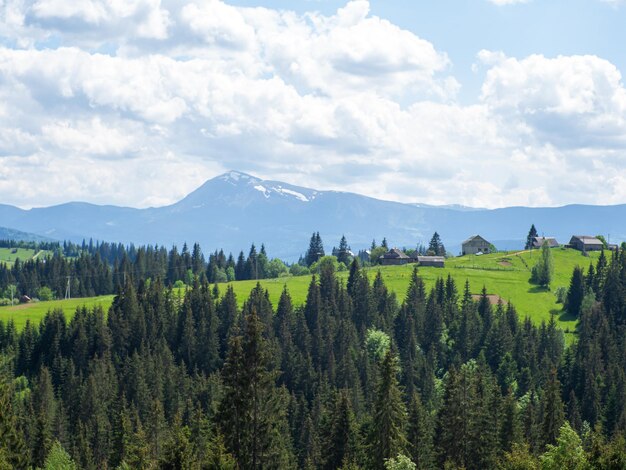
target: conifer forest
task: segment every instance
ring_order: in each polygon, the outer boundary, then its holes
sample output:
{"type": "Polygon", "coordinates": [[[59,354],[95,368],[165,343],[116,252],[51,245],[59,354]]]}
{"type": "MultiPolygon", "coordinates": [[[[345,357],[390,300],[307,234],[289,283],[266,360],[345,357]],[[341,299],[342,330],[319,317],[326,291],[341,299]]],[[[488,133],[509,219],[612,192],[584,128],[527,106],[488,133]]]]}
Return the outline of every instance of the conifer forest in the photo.
{"type": "Polygon", "coordinates": [[[553,321],[539,325],[517,316],[514,304],[491,304],[485,293],[475,301],[466,286],[441,278],[428,292],[416,267],[404,297],[389,292],[380,273],[371,283],[355,259],[346,282],[337,280],[333,263],[321,263],[309,286],[305,305],[295,307],[286,287],[275,310],[259,283],[240,308],[232,288],[209,283],[206,276],[197,276],[183,295],[178,295],[161,280],[136,279],[130,274],[115,288],[116,296],[110,311],[79,309],[69,321],[61,311],[51,311],[38,326],[30,323],[19,333],[11,322],[0,323],[0,468],[169,469],[387,469],[392,468],[443,469],[613,469],[626,468],[626,252],[621,250],[609,255],[601,267],[574,271],[565,302],[574,303],[579,315],[576,341],[566,348],[563,333],[553,321]]]}

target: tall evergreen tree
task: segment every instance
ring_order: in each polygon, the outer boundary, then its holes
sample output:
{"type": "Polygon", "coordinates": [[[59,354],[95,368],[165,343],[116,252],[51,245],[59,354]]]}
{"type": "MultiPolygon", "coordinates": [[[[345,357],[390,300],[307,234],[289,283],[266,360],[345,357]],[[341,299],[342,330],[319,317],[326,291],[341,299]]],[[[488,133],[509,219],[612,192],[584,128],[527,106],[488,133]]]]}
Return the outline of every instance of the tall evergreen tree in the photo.
{"type": "Polygon", "coordinates": [[[581,308],[584,296],[585,296],[585,286],[582,268],[577,265],[574,269],[566,299],[564,306],[568,313],[573,317],[578,318],[581,312],[581,308]]]}
{"type": "Polygon", "coordinates": [[[446,253],[445,248],[442,242],[439,233],[435,232],[430,240],[428,248],[428,252],[438,256],[445,256],[446,253]]]}
{"type": "Polygon", "coordinates": [[[310,266],[324,256],[324,250],[322,241],[319,232],[312,234],[310,241],[309,247],[306,253],[305,258],[305,263],[310,266]]]}
{"type": "Polygon", "coordinates": [[[373,468],[384,469],[385,460],[396,456],[405,451],[407,444],[406,435],[407,413],[397,378],[399,366],[397,357],[390,348],[380,364],[380,377],[373,409],[373,425],[370,438],[370,454],[373,468]]]}
{"type": "Polygon", "coordinates": [[[537,229],[536,229],[534,224],[532,224],[526,239],[525,250],[531,249],[533,245],[534,238],[538,236],[538,234],[537,229]]]}

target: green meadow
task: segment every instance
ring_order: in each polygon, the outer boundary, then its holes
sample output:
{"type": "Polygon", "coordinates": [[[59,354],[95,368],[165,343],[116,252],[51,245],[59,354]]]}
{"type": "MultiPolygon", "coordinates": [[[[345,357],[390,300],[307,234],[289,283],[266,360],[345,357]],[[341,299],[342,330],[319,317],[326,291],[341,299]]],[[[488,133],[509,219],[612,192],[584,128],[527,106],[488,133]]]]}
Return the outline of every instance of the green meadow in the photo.
{"type": "MultiPolygon", "coordinates": [[[[511,301],[521,317],[529,317],[536,323],[549,320],[552,313],[556,315],[561,327],[567,332],[574,331],[576,320],[563,314],[562,305],[557,303],[554,291],[561,286],[568,287],[571,275],[575,266],[580,265],[586,269],[590,262],[597,260],[599,253],[591,253],[589,257],[585,257],[578,251],[570,249],[556,248],[552,250],[555,269],[554,278],[549,291],[529,283],[530,270],[540,256],[539,250],[458,257],[447,259],[445,268],[423,267],[418,268],[419,275],[423,278],[428,289],[433,287],[437,278],[450,276],[455,280],[458,290],[462,292],[465,282],[469,281],[471,292],[479,295],[484,285],[488,294],[497,295],[506,302],[511,301]]],[[[258,281],[268,291],[272,303],[276,305],[282,290],[286,285],[295,305],[302,304],[305,300],[311,276],[301,276],[255,281],[239,281],[231,283],[241,305],[251,290],[258,281]]],[[[388,288],[402,300],[406,292],[414,265],[381,266],[368,269],[368,275],[372,280],[379,270],[388,288]]],[[[339,272],[338,277],[346,282],[349,272],[339,272]]]]}
{"type": "Polygon", "coordinates": [[[19,258],[22,262],[33,258],[37,253],[35,250],[19,248],[0,248],[0,263],[5,263],[11,266],[14,264],[15,260],[19,258]]]}
{"type": "Polygon", "coordinates": [[[55,300],[43,302],[34,302],[26,304],[20,304],[13,306],[8,306],[0,307],[0,320],[5,322],[13,318],[17,329],[21,330],[29,319],[33,324],[38,324],[47,312],[58,309],[62,309],[69,319],[74,313],[77,308],[84,306],[91,308],[95,306],[101,306],[106,313],[113,302],[114,295],[86,298],[77,298],[66,300],[55,300]]]}
{"type": "MultiPolygon", "coordinates": [[[[418,271],[428,288],[433,287],[437,278],[450,276],[455,280],[458,290],[462,292],[465,282],[469,281],[471,292],[478,295],[484,286],[489,294],[500,297],[504,301],[513,303],[521,317],[529,317],[536,323],[549,320],[551,313],[555,315],[562,328],[567,332],[574,332],[576,320],[563,314],[561,305],[556,302],[554,291],[561,286],[567,287],[573,270],[576,265],[582,266],[586,269],[590,262],[597,260],[599,253],[591,253],[589,257],[584,257],[580,252],[571,249],[555,248],[553,251],[555,271],[550,291],[529,283],[530,269],[541,255],[539,250],[532,251],[497,253],[488,255],[456,257],[446,260],[446,268],[419,267],[418,271]]],[[[77,307],[84,305],[88,307],[100,305],[107,311],[114,296],[103,296],[90,298],[39,302],[11,307],[0,307],[0,320],[5,321],[12,317],[20,330],[28,319],[36,323],[50,310],[61,308],[68,316],[72,315],[77,307]]],[[[254,281],[237,281],[231,283],[241,306],[258,281],[268,292],[272,303],[276,305],[282,290],[286,286],[295,305],[304,304],[311,275],[254,281]]],[[[395,293],[400,301],[405,295],[414,265],[384,266],[368,268],[368,275],[372,280],[379,270],[388,288],[395,293]]],[[[339,279],[346,283],[348,275],[348,271],[338,272],[339,279]]],[[[225,293],[226,285],[220,285],[220,291],[225,293]]]]}

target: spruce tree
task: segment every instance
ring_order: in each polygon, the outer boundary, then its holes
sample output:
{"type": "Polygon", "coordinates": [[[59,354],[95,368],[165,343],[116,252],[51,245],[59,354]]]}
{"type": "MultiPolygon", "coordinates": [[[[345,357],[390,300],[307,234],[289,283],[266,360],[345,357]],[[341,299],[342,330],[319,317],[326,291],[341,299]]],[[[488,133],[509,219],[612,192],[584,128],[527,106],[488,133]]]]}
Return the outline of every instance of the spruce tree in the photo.
{"type": "Polygon", "coordinates": [[[536,229],[534,224],[532,224],[526,239],[525,250],[531,249],[533,245],[534,238],[538,236],[538,234],[537,229],[536,229]]]}
{"type": "Polygon", "coordinates": [[[398,360],[393,350],[389,349],[380,365],[380,377],[373,409],[373,420],[370,441],[370,454],[372,461],[372,467],[378,469],[384,469],[385,460],[396,456],[405,451],[407,444],[406,435],[407,413],[397,378],[398,368],[398,360]]]}
{"type": "Polygon", "coordinates": [[[559,431],[565,419],[563,404],[561,397],[561,386],[556,374],[556,369],[551,370],[546,387],[544,399],[544,415],[542,427],[542,440],[544,445],[554,444],[559,436],[559,431]]]}
{"type": "Polygon", "coordinates": [[[412,460],[417,466],[417,468],[426,470],[435,468],[435,461],[434,444],[433,440],[434,436],[434,426],[433,419],[431,415],[423,404],[419,394],[415,392],[412,397],[409,405],[408,418],[407,437],[409,454],[412,460]]]}
{"type": "Polygon", "coordinates": [[[582,303],[585,293],[585,286],[582,268],[576,266],[574,269],[566,299],[564,306],[568,313],[572,316],[576,318],[580,317],[582,303]]]}

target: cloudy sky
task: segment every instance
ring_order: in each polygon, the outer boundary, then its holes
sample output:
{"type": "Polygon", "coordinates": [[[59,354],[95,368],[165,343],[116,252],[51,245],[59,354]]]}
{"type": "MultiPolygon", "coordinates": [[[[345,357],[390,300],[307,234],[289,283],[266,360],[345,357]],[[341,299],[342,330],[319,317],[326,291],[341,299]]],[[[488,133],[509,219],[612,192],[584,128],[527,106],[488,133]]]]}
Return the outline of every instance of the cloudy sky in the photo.
{"type": "Polygon", "coordinates": [[[320,189],[346,190],[398,201],[497,207],[514,205],[547,206],[575,203],[608,204],[626,203],[626,51],[626,0],[352,0],[229,0],[0,0],[0,202],[27,208],[77,200],[142,207],[173,203],[208,179],[230,169],[320,189]]]}

